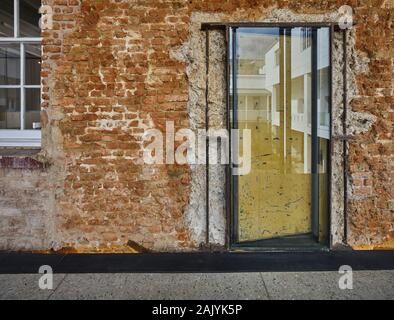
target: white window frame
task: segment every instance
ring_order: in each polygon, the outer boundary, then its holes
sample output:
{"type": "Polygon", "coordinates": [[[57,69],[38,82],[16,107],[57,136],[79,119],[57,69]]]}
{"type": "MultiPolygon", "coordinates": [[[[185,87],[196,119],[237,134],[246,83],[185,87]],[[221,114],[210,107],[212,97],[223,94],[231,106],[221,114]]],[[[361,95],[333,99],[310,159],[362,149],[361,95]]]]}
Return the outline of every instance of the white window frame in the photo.
{"type": "Polygon", "coordinates": [[[20,89],[20,123],[21,128],[19,130],[9,129],[0,129],[0,147],[41,147],[41,130],[24,130],[25,122],[25,112],[26,108],[25,93],[25,89],[31,89],[35,88],[41,89],[42,94],[42,85],[25,85],[25,44],[37,44],[41,45],[42,39],[41,37],[20,37],[20,30],[19,7],[19,0],[14,0],[14,8],[13,23],[14,33],[13,37],[0,37],[0,44],[19,44],[20,48],[20,81],[19,85],[0,85],[0,89],[20,89]]]}

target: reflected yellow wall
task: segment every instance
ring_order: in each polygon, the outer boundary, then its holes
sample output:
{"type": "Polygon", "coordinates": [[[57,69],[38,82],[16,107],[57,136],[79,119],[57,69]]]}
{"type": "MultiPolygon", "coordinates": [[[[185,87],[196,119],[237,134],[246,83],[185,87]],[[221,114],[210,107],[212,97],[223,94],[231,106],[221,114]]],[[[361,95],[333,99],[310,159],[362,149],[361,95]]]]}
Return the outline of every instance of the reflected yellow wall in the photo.
{"type": "MultiPolygon", "coordinates": [[[[251,129],[251,172],[247,175],[238,177],[238,241],[248,241],[312,233],[312,219],[311,204],[312,200],[311,151],[311,105],[312,91],[311,80],[312,60],[310,31],[303,29],[292,28],[291,32],[267,31],[245,30],[241,29],[237,31],[237,121],[238,129],[251,129]]],[[[328,105],[329,101],[328,70],[321,55],[319,75],[320,82],[318,108],[320,147],[319,158],[324,162],[319,164],[319,200],[320,240],[324,241],[327,237],[328,222],[327,215],[328,200],[327,179],[327,142],[328,136],[329,118],[328,105]]],[[[322,53],[327,53],[322,46],[322,53]]]]}
{"type": "MultiPolygon", "coordinates": [[[[309,173],[303,173],[303,159],[296,159],[290,162],[286,161],[283,156],[283,143],[283,130],[276,126],[271,126],[267,121],[239,122],[239,128],[250,128],[252,135],[252,169],[250,174],[239,177],[239,240],[243,241],[270,238],[311,232],[311,177],[309,173]]],[[[292,131],[287,140],[302,147],[303,143],[303,133],[292,131]]],[[[302,156],[302,148],[299,149],[302,156]]]]}

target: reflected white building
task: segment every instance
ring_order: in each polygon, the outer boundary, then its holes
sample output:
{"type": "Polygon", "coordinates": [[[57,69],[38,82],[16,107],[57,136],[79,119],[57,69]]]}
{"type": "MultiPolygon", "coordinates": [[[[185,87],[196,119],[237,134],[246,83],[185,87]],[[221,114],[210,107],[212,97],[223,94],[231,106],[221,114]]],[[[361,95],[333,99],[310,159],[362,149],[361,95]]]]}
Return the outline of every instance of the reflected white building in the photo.
{"type": "MultiPolygon", "coordinates": [[[[283,41],[283,56],[281,56],[279,29],[272,28],[270,33],[265,29],[264,34],[250,30],[239,35],[237,56],[238,66],[237,88],[238,96],[238,120],[244,123],[245,127],[253,127],[255,122],[268,122],[275,132],[281,125],[281,114],[283,110],[283,128],[289,127],[294,132],[303,133],[303,145],[298,147],[294,142],[292,153],[297,157],[302,153],[303,169],[305,173],[310,171],[311,102],[311,41],[311,28],[292,28],[291,37],[286,36],[283,41]],[[291,73],[291,84],[286,83],[286,77],[280,80],[280,62],[281,58],[283,62],[285,71],[291,73]],[[291,103],[281,103],[281,89],[284,99],[288,96],[287,90],[291,90],[291,103]],[[285,107],[291,105],[291,117],[289,118],[285,107]],[[291,57],[285,57],[291,51],[291,57]],[[286,67],[286,61],[292,65],[286,67]]],[[[318,136],[323,139],[329,139],[329,69],[329,49],[328,44],[329,28],[322,28],[317,31],[318,53],[318,59],[317,63],[319,83],[318,110],[318,136]]],[[[284,154],[286,158],[286,129],[284,133],[283,142],[284,154]]]]}

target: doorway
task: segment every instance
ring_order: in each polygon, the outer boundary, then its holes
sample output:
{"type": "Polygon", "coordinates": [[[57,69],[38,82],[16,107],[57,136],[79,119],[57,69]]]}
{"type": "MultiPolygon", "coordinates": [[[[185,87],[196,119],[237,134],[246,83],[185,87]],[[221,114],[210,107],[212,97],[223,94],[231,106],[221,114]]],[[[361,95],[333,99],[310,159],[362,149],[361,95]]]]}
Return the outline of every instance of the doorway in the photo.
{"type": "Polygon", "coordinates": [[[250,172],[235,175],[235,170],[231,167],[231,247],[245,247],[278,249],[321,248],[326,246],[329,233],[329,183],[331,85],[331,29],[326,26],[251,26],[229,27],[230,110],[229,119],[232,129],[239,129],[236,137],[233,141],[233,157],[241,157],[247,144],[245,140],[250,137],[250,172]]]}

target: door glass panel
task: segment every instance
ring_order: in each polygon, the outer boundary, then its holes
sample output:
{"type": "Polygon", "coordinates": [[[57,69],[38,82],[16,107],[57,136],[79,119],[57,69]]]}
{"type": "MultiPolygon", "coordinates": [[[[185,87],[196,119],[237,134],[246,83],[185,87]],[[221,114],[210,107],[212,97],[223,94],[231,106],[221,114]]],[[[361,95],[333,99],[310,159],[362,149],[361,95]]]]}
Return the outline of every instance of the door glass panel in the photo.
{"type": "Polygon", "coordinates": [[[330,62],[328,41],[329,37],[329,28],[322,28],[318,30],[317,36],[318,68],[317,74],[319,86],[318,87],[318,102],[317,106],[318,110],[318,127],[319,149],[318,165],[319,179],[319,205],[320,237],[321,241],[326,241],[328,237],[328,223],[327,219],[328,213],[328,196],[329,192],[328,187],[328,159],[330,132],[330,90],[329,81],[330,83],[329,70],[330,62]]]}
{"type": "MultiPolygon", "coordinates": [[[[311,237],[312,229],[312,178],[311,174],[312,148],[311,126],[312,114],[312,28],[237,28],[236,33],[235,79],[236,83],[235,89],[236,99],[234,127],[251,130],[251,173],[235,177],[235,206],[237,221],[237,234],[239,242],[280,238],[303,237],[311,237]]],[[[329,133],[329,61],[328,56],[329,34],[328,29],[318,34],[322,36],[319,52],[320,65],[319,72],[320,84],[318,88],[321,99],[318,106],[319,118],[320,157],[319,166],[322,177],[319,181],[320,208],[319,213],[322,221],[326,221],[327,210],[323,210],[327,205],[327,153],[329,133]]],[[[241,147],[243,136],[241,132],[238,143],[241,147]]],[[[321,231],[328,226],[322,224],[321,231]]]]}

